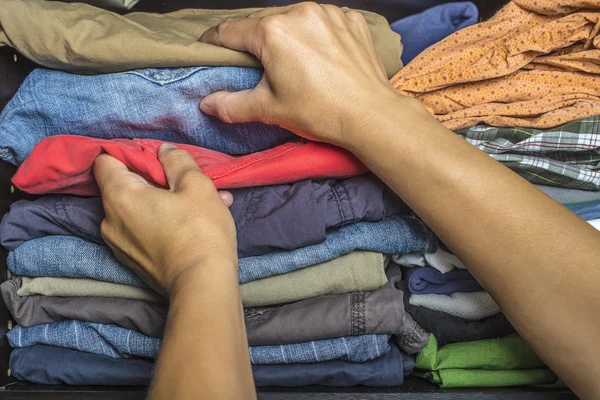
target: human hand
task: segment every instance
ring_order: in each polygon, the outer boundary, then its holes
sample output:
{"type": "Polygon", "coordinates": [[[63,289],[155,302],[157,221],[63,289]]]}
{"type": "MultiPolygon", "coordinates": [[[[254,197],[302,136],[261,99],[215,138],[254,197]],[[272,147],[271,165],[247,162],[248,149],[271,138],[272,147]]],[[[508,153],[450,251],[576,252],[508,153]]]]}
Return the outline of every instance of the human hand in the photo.
{"type": "Polygon", "coordinates": [[[228,208],[234,200],[229,192],[218,192],[210,179],[203,174],[189,153],[169,145],[163,145],[159,150],[159,159],[164,168],[170,190],[157,188],[149,184],[140,176],[128,170],[124,164],[109,155],[99,155],[94,164],[94,174],[101,190],[105,216],[101,226],[102,236],[118,260],[134,271],[154,289],[167,295],[182,274],[190,268],[207,268],[213,265],[217,268],[231,266],[237,269],[237,250],[235,225],[228,208]]]}
{"type": "Polygon", "coordinates": [[[381,104],[394,104],[401,97],[389,84],[381,61],[373,43],[368,26],[363,16],[357,11],[344,11],[335,6],[312,3],[302,3],[290,6],[270,8],[251,14],[249,18],[229,20],[205,32],[200,41],[252,53],[260,59],[265,69],[263,77],[256,88],[235,93],[217,92],[205,97],[200,104],[202,111],[230,123],[250,122],[255,121],[278,125],[308,139],[328,142],[347,148],[355,133],[360,136],[363,130],[381,111],[381,104]]]}

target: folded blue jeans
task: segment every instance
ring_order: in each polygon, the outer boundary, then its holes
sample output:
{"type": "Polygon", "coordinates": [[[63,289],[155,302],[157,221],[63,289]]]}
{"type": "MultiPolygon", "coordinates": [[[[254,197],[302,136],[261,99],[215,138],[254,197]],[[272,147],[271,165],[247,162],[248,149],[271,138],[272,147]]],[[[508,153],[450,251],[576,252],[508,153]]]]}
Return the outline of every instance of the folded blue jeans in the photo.
{"type": "MultiPolygon", "coordinates": [[[[12,374],[18,380],[41,384],[145,386],[150,384],[155,364],[144,359],[119,359],[53,346],[35,345],[30,347],[14,349],[11,353],[9,364],[12,374]]],[[[315,385],[344,387],[358,385],[381,387],[399,386],[403,384],[404,376],[409,375],[414,367],[412,360],[391,343],[391,350],[380,357],[363,363],[355,363],[339,360],[326,361],[321,363],[299,364],[253,365],[252,369],[256,386],[272,386],[297,387],[315,385]]]]}
{"type": "MultiPolygon", "coordinates": [[[[14,348],[27,347],[42,344],[66,348],[117,358],[139,357],[154,358],[158,355],[161,339],[147,336],[135,331],[112,324],[102,324],[72,320],[67,320],[25,328],[18,325],[7,333],[9,344],[14,348]]],[[[353,362],[364,362],[378,357],[390,351],[389,335],[364,335],[341,338],[329,339],[285,345],[263,346],[249,346],[251,364],[275,364],[308,363],[341,359],[353,362]]]]}
{"type": "MultiPolygon", "coordinates": [[[[387,216],[410,212],[408,208],[395,194],[373,175],[365,175],[342,180],[328,180],[315,182],[308,180],[286,185],[265,186],[230,190],[234,199],[230,211],[236,224],[237,232],[238,256],[243,257],[265,254],[275,250],[291,250],[325,241],[326,231],[350,223],[360,221],[379,221],[387,216]]],[[[85,198],[61,195],[48,195],[34,201],[22,200],[11,204],[10,212],[5,214],[0,225],[0,243],[9,250],[14,250],[25,241],[53,235],[62,236],[76,236],[100,244],[104,244],[100,231],[100,225],[105,215],[101,198],[85,198]]]]}
{"type": "Polygon", "coordinates": [[[74,134],[104,139],[119,138],[147,138],[194,145],[233,155],[246,154],[270,148],[285,142],[294,137],[292,133],[276,126],[259,123],[227,124],[215,118],[206,115],[199,110],[199,103],[202,98],[215,91],[236,91],[253,88],[262,78],[263,69],[235,67],[196,67],[192,68],[157,69],[153,68],[119,73],[86,76],[45,69],[36,69],[27,77],[14,97],[7,105],[0,116],[0,159],[19,166],[36,144],[46,137],[62,134],[74,134]]]}
{"type": "MultiPolygon", "coordinates": [[[[431,253],[437,249],[437,239],[430,229],[420,220],[414,217],[404,217],[395,216],[386,218],[380,222],[357,222],[328,232],[324,242],[290,251],[278,251],[259,256],[239,258],[239,282],[243,283],[275,275],[282,274],[334,259],[355,250],[373,251],[386,254],[431,253]]],[[[140,287],[148,286],[131,271],[117,261],[108,247],[89,242],[76,237],[62,236],[48,236],[26,242],[9,253],[7,260],[7,266],[13,274],[24,276],[43,276],[87,278],[140,287]]]]}

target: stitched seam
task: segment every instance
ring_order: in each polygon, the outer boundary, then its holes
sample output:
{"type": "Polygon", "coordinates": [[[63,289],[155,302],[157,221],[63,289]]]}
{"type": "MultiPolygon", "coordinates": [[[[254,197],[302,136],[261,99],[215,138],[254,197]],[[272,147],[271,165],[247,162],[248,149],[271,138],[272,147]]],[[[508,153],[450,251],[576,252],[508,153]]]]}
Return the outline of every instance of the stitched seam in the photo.
{"type": "Polygon", "coordinates": [[[396,341],[398,345],[402,348],[407,347],[411,347],[419,343],[421,336],[426,335],[426,332],[415,322],[413,322],[413,326],[408,330],[403,333],[396,335],[396,341]]]}
{"type": "Polygon", "coordinates": [[[334,186],[331,187],[331,191],[330,192],[332,196],[335,201],[337,206],[340,219],[340,223],[335,226],[342,226],[345,222],[345,215],[340,202],[339,197],[334,184],[334,186]]]}
{"type": "Polygon", "coordinates": [[[181,69],[177,68],[178,72],[176,73],[162,72],[148,73],[144,73],[154,68],[140,70],[134,71],[126,71],[122,73],[124,74],[135,75],[145,79],[155,84],[162,86],[182,80],[194,75],[197,71],[204,70],[211,67],[189,67],[187,68],[183,68],[181,69]],[[160,80],[164,78],[170,78],[168,79],[160,80]]]}
{"type": "Polygon", "coordinates": [[[240,170],[248,167],[254,164],[264,161],[273,159],[281,156],[301,146],[303,142],[295,142],[291,143],[290,147],[282,149],[275,151],[271,151],[274,153],[261,157],[257,157],[244,163],[240,165],[233,166],[229,169],[224,171],[219,175],[215,175],[213,179],[217,179],[225,176],[233,172],[236,172],[240,170]]]}
{"type": "MultiPolygon", "coordinates": [[[[275,150],[275,149],[270,150],[268,155],[260,156],[254,156],[249,160],[243,163],[239,163],[220,173],[221,174],[216,174],[210,177],[212,180],[216,180],[234,172],[244,169],[252,165],[279,157],[302,146],[305,143],[302,141],[294,141],[280,146],[285,148],[275,150]]],[[[134,139],[135,142],[158,158],[156,151],[145,144],[144,139],[134,139]]],[[[250,158],[250,156],[246,156],[244,157],[250,158]]]]}
{"type": "Polygon", "coordinates": [[[271,318],[277,309],[278,308],[269,308],[265,309],[248,309],[244,311],[244,317],[246,324],[254,324],[259,323],[271,318]]]}
{"type": "Polygon", "coordinates": [[[251,188],[251,194],[250,199],[246,208],[237,224],[237,228],[238,234],[243,230],[249,221],[253,219],[254,215],[266,192],[264,189],[259,193],[257,188],[251,188]]]}
{"type": "Polygon", "coordinates": [[[365,292],[359,292],[360,303],[360,313],[361,317],[360,322],[360,333],[362,334],[366,334],[366,317],[365,292]]]}
{"type": "Polygon", "coordinates": [[[352,221],[356,221],[357,220],[357,216],[353,205],[351,197],[344,182],[341,182],[340,186],[343,191],[351,213],[352,217],[352,221]]]}
{"type": "MultiPolygon", "coordinates": [[[[71,200],[68,198],[61,198],[60,205],[58,204],[55,205],[55,210],[58,215],[61,211],[66,220],[67,220],[68,224],[67,228],[71,229],[73,232],[85,237],[85,238],[93,240],[94,242],[98,242],[94,239],[95,235],[81,228],[74,223],[71,219],[67,211],[67,207],[64,202],[71,200]],[[60,210],[57,208],[60,207],[60,210]]],[[[100,244],[104,244],[101,241],[100,244]]]]}
{"type": "Polygon", "coordinates": [[[350,299],[351,305],[350,303],[351,309],[351,335],[356,335],[357,328],[356,325],[357,324],[356,319],[356,311],[355,307],[356,301],[356,293],[352,291],[350,299]]]}
{"type": "Polygon", "coordinates": [[[365,292],[353,292],[351,297],[352,305],[352,310],[351,314],[352,322],[352,335],[362,335],[366,334],[366,320],[365,297],[365,292]]]}
{"type": "Polygon", "coordinates": [[[341,185],[339,184],[341,183],[337,182],[336,183],[332,188],[335,194],[336,198],[338,202],[338,207],[340,210],[340,212],[342,220],[342,225],[346,224],[347,218],[347,214],[343,204],[344,200],[342,193],[339,189],[341,185]]]}

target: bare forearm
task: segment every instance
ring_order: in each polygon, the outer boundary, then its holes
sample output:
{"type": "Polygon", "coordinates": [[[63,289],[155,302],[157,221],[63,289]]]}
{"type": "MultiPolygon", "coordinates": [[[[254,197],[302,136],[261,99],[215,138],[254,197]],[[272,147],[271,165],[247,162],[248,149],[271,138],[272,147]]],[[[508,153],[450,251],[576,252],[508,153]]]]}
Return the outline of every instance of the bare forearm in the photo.
{"type": "Polygon", "coordinates": [[[214,399],[252,399],[256,397],[250,366],[247,341],[237,279],[237,269],[235,265],[224,265],[212,265],[205,268],[199,267],[188,270],[181,276],[173,289],[165,337],[158,362],[152,389],[150,395],[150,399],[197,399],[201,398],[214,399]]]}
{"type": "Polygon", "coordinates": [[[600,367],[596,361],[600,353],[600,290],[600,234],[586,223],[524,180],[439,124],[414,99],[398,98],[397,103],[387,104],[365,133],[365,127],[359,127],[362,138],[354,140],[349,148],[405,200],[461,259],[498,302],[510,320],[546,362],[582,397],[597,397],[600,393],[599,383],[600,367]]]}

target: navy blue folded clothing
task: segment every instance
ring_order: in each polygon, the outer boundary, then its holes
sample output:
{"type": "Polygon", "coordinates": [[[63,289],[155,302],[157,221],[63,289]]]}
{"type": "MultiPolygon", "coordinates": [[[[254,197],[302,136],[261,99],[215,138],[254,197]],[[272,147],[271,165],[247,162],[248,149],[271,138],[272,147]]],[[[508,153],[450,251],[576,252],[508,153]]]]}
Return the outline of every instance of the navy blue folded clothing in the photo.
{"type": "Polygon", "coordinates": [[[41,384],[97,385],[124,386],[134,386],[149,385],[154,369],[154,363],[141,359],[115,359],[110,357],[58,347],[43,345],[36,345],[30,347],[14,349],[10,354],[9,367],[13,376],[18,380],[41,384]]]}
{"type": "Polygon", "coordinates": [[[414,364],[410,357],[399,350],[397,346],[390,342],[391,351],[376,359],[362,363],[354,363],[338,360],[308,364],[266,365],[253,365],[253,373],[256,386],[299,387],[313,385],[345,387],[360,385],[379,387],[399,386],[403,384],[405,376],[411,374],[414,364]]]}
{"type": "MultiPolygon", "coordinates": [[[[144,386],[150,383],[155,363],[140,359],[119,359],[57,347],[42,345],[36,345],[25,348],[18,348],[11,352],[9,366],[13,376],[19,380],[40,384],[99,385],[132,386],[144,386]]],[[[266,365],[252,366],[256,386],[274,386],[293,387],[313,385],[334,386],[347,386],[362,385],[384,387],[402,385],[405,376],[411,372],[414,366],[413,361],[392,344],[392,350],[381,357],[365,363],[353,363],[338,360],[311,364],[266,365]]]]}
{"type": "Polygon", "coordinates": [[[449,295],[458,292],[479,292],[484,290],[475,278],[467,270],[457,269],[443,273],[432,267],[415,267],[405,269],[405,279],[408,283],[409,292],[417,294],[442,294],[449,295]]]}
{"type": "Polygon", "coordinates": [[[478,22],[479,13],[476,5],[469,1],[465,2],[454,2],[437,5],[420,13],[403,18],[395,22],[391,23],[391,28],[396,32],[400,34],[402,39],[403,51],[401,58],[403,63],[407,64],[426,48],[440,41],[455,32],[478,22]]]}

